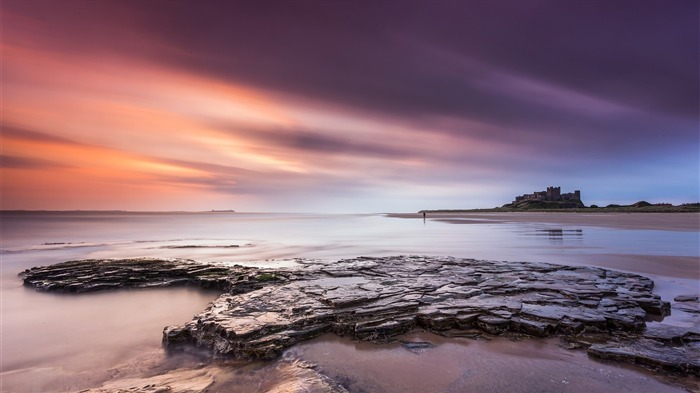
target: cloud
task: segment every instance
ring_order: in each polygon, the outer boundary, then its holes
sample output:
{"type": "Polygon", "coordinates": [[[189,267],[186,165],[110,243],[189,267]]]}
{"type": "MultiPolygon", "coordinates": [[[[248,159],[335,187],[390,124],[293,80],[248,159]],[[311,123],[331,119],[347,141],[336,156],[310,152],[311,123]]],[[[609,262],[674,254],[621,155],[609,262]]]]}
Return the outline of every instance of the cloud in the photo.
{"type": "MultiPolygon", "coordinates": [[[[605,178],[644,176],[634,171],[635,163],[671,168],[665,157],[676,154],[697,163],[699,86],[697,50],[698,3],[647,2],[631,11],[630,3],[533,1],[525,2],[442,2],[438,5],[416,2],[403,4],[308,1],[276,4],[273,11],[265,2],[213,2],[204,7],[188,0],[173,3],[104,1],[91,3],[65,1],[43,2],[7,2],[3,5],[4,39],[3,153],[10,169],[9,187],[28,187],[45,182],[52,192],[69,194],[77,176],[96,188],[108,183],[128,187],[145,201],[161,200],[163,190],[186,197],[210,202],[243,195],[281,203],[284,195],[296,195],[310,205],[344,195],[369,196],[385,202],[390,192],[464,195],[468,190],[483,189],[484,198],[507,184],[560,181],[596,173],[604,184],[605,178]]],[[[111,198],[107,185],[90,198],[111,198]]],[[[698,166],[677,169],[695,176],[698,166]]]]}
{"type": "Polygon", "coordinates": [[[216,128],[237,137],[243,137],[248,138],[264,146],[274,146],[281,149],[296,151],[300,154],[337,155],[351,155],[357,157],[377,157],[389,159],[414,156],[413,151],[392,145],[391,141],[387,141],[380,139],[369,142],[358,140],[352,129],[342,131],[334,130],[316,130],[300,128],[285,129],[279,128],[243,128],[236,125],[223,125],[216,128]]]}
{"type": "Polygon", "coordinates": [[[2,123],[0,125],[0,129],[2,129],[2,138],[15,139],[19,139],[42,143],[53,143],[76,144],[81,144],[81,143],[59,136],[32,130],[26,129],[12,125],[13,124],[2,123]]]}
{"type": "Polygon", "coordinates": [[[55,169],[59,167],[65,167],[62,163],[53,161],[18,156],[6,155],[0,155],[0,160],[3,168],[22,169],[34,169],[38,170],[55,169]]]}

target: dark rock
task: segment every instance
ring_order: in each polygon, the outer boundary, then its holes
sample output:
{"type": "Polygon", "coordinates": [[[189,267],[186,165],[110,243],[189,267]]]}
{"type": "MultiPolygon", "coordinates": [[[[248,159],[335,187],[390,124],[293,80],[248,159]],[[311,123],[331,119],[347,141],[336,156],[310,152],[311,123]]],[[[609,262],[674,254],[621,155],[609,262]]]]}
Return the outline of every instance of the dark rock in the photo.
{"type": "Polygon", "coordinates": [[[250,268],[239,266],[231,268],[198,263],[190,260],[132,259],[120,260],[86,260],[70,261],[48,266],[33,268],[20,273],[26,286],[31,286],[39,290],[61,292],[90,292],[123,288],[137,288],[160,287],[189,285],[212,289],[245,291],[255,289],[257,283],[245,282],[232,283],[231,278],[237,272],[249,271],[250,268]]]}
{"type": "Polygon", "coordinates": [[[477,318],[476,326],[487,332],[491,334],[500,334],[508,330],[510,325],[510,321],[511,320],[495,316],[487,315],[482,315],[477,318]]]}
{"type": "Polygon", "coordinates": [[[700,376],[700,359],[697,355],[700,351],[700,342],[693,342],[683,346],[671,346],[655,340],[645,339],[640,339],[628,341],[603,344],[596,344],[591,346],[587,351],[590,356],[613,360],[639,364],[648,367],[691,374],[700,376]]]}
{"type": "Polygon", "coordinates": [[[675,303],[676,302],[698,302],[700,296],[696,295],[679,295],[674,298],[675,303]]]}
{"type": "Polygon", "coordinates": [[[682,345],[687,343],[700,341],[700,326],[694,326],[690,328],[663,324],[651,324],[644,329],[643,337],[651,339],[672,345],[682,345]]]}
{"type": "Polygon", "coordinates": [[[700,303],[696,302],[678,302],[673,304],[672,308],[679,311],[692,314],[700,314],[700,303]]]}
{"type": "Polygon", "coordinates": [[[662,319],[670,305],[652,293],[653,282],[643,276],[590,267],[573,267],[539,263],[499,262],[437,257],[398,256],[381,258],[364,257],[328,263],[300,260],[301,267],[288,270],[261,270],[239,266],[228,267],[200,264],[192,261],[143,259],[74,261],[23,271],[24,284],[42,290],[76,292],[157,286],[190,285],[221,289],[224,293],[191,321],[181,326],[167,327],[163,333],[163,344],[168,350],[190,345],[206,349],[217,355],[248,359],[273,359],[285,348],[329,331],[362,340],[383,341],[410,331],[417,326],[448,337],[476,337],[485,332],[491,334],[528,335],[540,337],[559,335],[589,347],[590,355],[657,365],[678,371],[695,373],[697,362],[688,360],[692,348],[697,349],[699,335],[694,329],[645,325],[651,313],[662,319]],[[606,342],[586,343],[589,337],[605,337],[606,342]]]}
{"type": "Polygon", "coordinates": [[[415,317],[409,316],[408,317],[384,320],[362,322],[355,325],[354,337],[358,339],[376,341],[383,340],[403,334],[407,333],[416,327],[415,317]]]}
{"type": "Polygon", "coordinates": [[[421,341],[417,342],[407,341],[400,341],[401,345],[408,350],[416,354],[421,354],[427,350],[434,348],[434,344],[427,342],[421,341]]]}
{"type": "Polygon", "coordinates": [[[478,313],[469,313],[467,314],[462,314],[455,317],[454,321],[458,328],[463,329],[468,329],[476,326],[476,322],[480,314],[478,313]]]}
{"type": "Polygon", "coordinates": [[[511,318],[511,323],[510,330],[517,332],[523,333],[528,335],[540,337],[545,337],[551,335],[551,332],[555,330],[555,326],[550,323],[544,322],[540,322],[527,319],[522,319],[517,317],[511,318]]]}

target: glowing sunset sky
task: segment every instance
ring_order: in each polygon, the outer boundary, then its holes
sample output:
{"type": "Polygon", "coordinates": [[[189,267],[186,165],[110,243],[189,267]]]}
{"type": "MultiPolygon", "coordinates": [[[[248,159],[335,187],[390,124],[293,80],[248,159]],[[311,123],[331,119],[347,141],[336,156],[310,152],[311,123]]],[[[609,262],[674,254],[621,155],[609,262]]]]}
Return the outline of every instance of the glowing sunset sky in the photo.
{"type": "Polygon", "coordinates": [[[700,200],[700,166],[698,46],[699,1],[404,1],[65,1],[3,0],[2,9],[2,209],[85,209],[375,212],[446,208],[494,207],[511,201],[515,195],[561,185],[563,193],[581,188],[584,203],[693,202],[700,200]]]}

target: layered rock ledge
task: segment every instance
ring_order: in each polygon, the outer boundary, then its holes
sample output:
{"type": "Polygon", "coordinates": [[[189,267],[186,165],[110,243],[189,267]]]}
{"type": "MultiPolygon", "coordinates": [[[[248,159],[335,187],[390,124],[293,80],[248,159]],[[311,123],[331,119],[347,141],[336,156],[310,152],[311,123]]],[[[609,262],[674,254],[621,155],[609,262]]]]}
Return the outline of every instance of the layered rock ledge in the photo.
{"type": "Polygon", "coordinates": [[[192,261],[141,259],[72,261],[21,272],[25,285],[48,291],[82,292],[122,288],[137,288],[182,285],[190,285],[221,289],[224,293],[191,321],[181,326],[165,327],[162,344],[169,349],[193,346],[207,349],[216,355],[247,359],[271,359],[295,343],[329,332],[361,340],[382,341],[408,332],[418,327],[443,335],[472,337],[484,334],[526,335],[539,337],[562,336],[574,346],[587,348],[590,355],[696,375],[700,375],[700,361],[696,355],[700,349],[700,331],[696,328],[682,328],[657,324],[647,327],[646,321],[652,317],[661,318],[670,311],[670,305],[652,293],[653,281],[643,276],[591,267],[573,267],[542,263],[500,262],[442,257],[397,256],[378,258],[363,257],[329,263],[299,260],[298,268],[277,270],[203,264],[192,261]]]}

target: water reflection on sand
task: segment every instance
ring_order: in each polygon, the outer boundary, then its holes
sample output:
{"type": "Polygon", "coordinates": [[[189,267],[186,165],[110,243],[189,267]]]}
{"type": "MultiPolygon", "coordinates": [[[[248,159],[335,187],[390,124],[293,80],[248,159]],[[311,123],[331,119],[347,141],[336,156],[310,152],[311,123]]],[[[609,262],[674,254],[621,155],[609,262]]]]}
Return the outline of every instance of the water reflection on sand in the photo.
{"type": "Polygon", "coordinates": [[[109,292],[77,295],[68,295],[39,293],[27,288],[16,286],[12,288],[3,287],[3,306],[2,377],[3,391],[14,392],[36,392],[69,391],[96,386],[113,377],[111,370],[115,366],[147,355],[151,357],[162,357],[161,333],[164,326],[189,321],[194,314],[202,310],[218,293],[189,288],[168,288],[109,292]]]}
{"type": "Polygon", "coordinates": [[[412,351],[399,342],[381,345],[351,341],[331,335],[300,345],[287,351],[286,356],[301,358],[320,365],[318,370],[334,379],[342,381],[350,391],[359,392],[415,393],[424,392],[564,392],[583,393],[606,392],[678,392],[683,391],[679,386],[691,387],[694,380],[686,378],[677,385],[656,381],[652,376],[617,364],[610,364],[589,359],[583,351],[572,351],[560,347],[557,339],[511,341],[507,339],[475,340],[456,338],[448,339],[431,334],[418,332],[402,337],[403,342],[428,343],[418,351],[412,351]]]}

